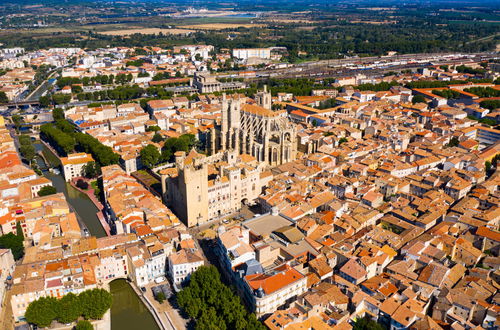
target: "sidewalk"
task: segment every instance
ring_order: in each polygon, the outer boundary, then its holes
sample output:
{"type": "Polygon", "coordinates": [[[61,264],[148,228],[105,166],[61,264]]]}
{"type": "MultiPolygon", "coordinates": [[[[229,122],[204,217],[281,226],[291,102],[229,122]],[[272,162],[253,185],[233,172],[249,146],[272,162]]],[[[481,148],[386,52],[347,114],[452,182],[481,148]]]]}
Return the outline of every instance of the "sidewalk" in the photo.
{"type": "Polygon", "coordinates": [[[178,310],[173,307],[167,299],[161,304],[155,300],[151,287],[155,286],[158,284],[152,283],[146,286],[146,293],[143,294],[147,300],[151,303],[154,309],[159,313],[161,317],[165,319],[168,324],[170,325],[171,329],[178,329],[178,330],[187,328],[187,320],[181,317],[178,310]]]}

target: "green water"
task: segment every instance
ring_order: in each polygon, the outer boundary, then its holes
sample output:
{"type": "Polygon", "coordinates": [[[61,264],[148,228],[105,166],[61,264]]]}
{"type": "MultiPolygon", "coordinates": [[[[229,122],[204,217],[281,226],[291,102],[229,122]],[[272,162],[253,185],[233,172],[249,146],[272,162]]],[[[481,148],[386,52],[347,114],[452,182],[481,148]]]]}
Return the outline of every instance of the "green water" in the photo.
{"type": "Polygon", "coordinates": [[[159,330],[154,318],[127,281],[123,279],[118,279],[110,283],[110,291],[113,297],[113,304],[111,308],[111,330],[159,330]]]}
{"type": "MultiPolygon", "coordinates": [[[[63,192],[68,202],[88,229],[90,233],[90,235],[98,237],[105,237],[106,233],[103,228],[96,214],[99,210],[88,197],[87,195],[80,192],[65,181],[62,174],[56,174],[44,170],[43,173],[45,177],[52,181],[52,183],[58,192],[63,192]]],[[[60,164],[59,160],[50,150],[40,143],[35,143],[34,145],[37,151],[41,150],[45,158],[50,164],[50,166],[60,169],[60,164]]],[[[42,160],[36,159],[42,169],[44,168],[40,162],[42,160]]]]}

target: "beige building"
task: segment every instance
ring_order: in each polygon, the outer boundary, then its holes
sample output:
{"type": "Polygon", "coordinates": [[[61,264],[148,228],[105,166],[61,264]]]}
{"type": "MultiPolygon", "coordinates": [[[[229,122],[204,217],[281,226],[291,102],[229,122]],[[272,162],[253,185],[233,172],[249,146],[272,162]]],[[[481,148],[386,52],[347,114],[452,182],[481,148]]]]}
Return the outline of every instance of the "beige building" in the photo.
{"type": "Polygon", "coordinates": [[[234,151],[228,151],[207,157],[193,150],[187,155],[183,152],[176,153],[176,168],[169,169],[162,171],[162,185],[163,199],[174,211],[181,220],[189,227],[200,225],[214,219],[231,214],[239,210],[243,204],[255,202],[263,187],[260,177],[263,167],[256,162],[255,158],[248,155],[239,155],[234,151]]]}
{"type": "Polygon", "coordinates": [[[73,153],[75,154],[70,154],[66,157],[61,157],[60,159],[63,167],[63,171],[64,175],[66,181],[70,181],[76,177],[83,176],[83,167],[89,162],[93,162],[94,160],[90,154],[82,153],[73,153]]]}
{"type": "MultiPolygon", "coordinates": [[[[3,302],[6,287],[5,282],[9,276],[13,274],[15,267],[15,262],[12,253],[10,249],[0,249],[0,284],[1,282],[0,289],[0,298],[3,302]]],[[[0,313],[2,312],[3,304],[0,304],[0,313]]]]}

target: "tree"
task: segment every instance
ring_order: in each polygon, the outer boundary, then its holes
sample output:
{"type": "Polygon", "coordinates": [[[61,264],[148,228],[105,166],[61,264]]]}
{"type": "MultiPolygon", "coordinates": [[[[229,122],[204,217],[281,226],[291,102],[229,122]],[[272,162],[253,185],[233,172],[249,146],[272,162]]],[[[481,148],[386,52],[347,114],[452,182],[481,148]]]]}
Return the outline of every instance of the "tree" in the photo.
{"type": "Polygon", "coordinates": [[[265,329],[263,325],[257,320],[254,314],[248,313],[242,304],[239,297],[228,287],[221,282],[219,273],[214,266],[202,266],[192,274],[188,285],[181,291],[177,294],[177,300],[180,307],[192,318],[196,321],[195,329],[265,329]]]}
{"type": "Polygon", "coordinates": [[[10,249],[12,252],[14,259],[17,260],[21,259],[24,255],[24,246],[23,242],[24,240],[24,236],[20,235],[14,235],[13,233],[9,233],[4,235],[0,236],[0,248],[5,249],[10,249]]]}
{"type": "Polygon", "coordinates": [[[159,291],[155,296],[155,300],[157,300],[161,305],[166,298],[164,293],[163,292],[163,291],[159,291]]]}
{"type": "Polygon", "coordinates": [[[57,315],[57,319],[60,323],[67,324],[76,321],[82,313],[82,308],[80,302],[80,300],[78,296],[70,292],[61,298],[58,302],[57,315]]]}
{"type": "Polygon", "coordinates": [[[18,221],[16,223],[16,235],[24,240],[24,235],[21,223],[22,222],[18,221]]]}
{"type": "Polygon", "coordinates": [[[39,101],[40,105],[43,107],[48,107],[50,105],[51,101],[50,97],[48,96],[40,96],[39,101]]]}
{"type": "Polygon", "coordinates": [[[8,103],[9,101],[9,100],[5,92],[4,91],[0,91],[0,103],[8,103]]]}
{"type": "Polygon", "coordinates": [[[52,113],[54,121],[58,121],[64,119],[64,110],[61,108],[54,108],[52,111],[52,113]]]}
{"type": "Polygon", "coordinates": [[[85,320],[79,320],[75,327],[75,330],[93,330],[94,328],[92,324],[89,321],[85,320]]]}
{"type": "Polygon", "coordinates": [[[485,164],[485,172],[488,173],[490,172],[492,167],[492,163],[490,161],[486,161],[485,164]]]}
{"type": "Polygon", "coordinates": [[[146,129],[146,133],[147,132],[153,131],[156,132],[162,129],[158,126],[154,125],[150,126],[149,125],[146,129]]]}
{"type": "Polygon", "coordinates": [[[451,138],[449,142],[446,146],[449,147],[454,147],[458,146],[460,142],[458,138],[458,137],[455,136],[451,138]]]}
{"type": "Polygon", "coordinates": [[[380,324],[376,322],[365,316],[365,317],[356,319],[353,325],[353,330],[385,330],[385,328],[380,324]]]}
{"type": "Polygon", "coordinates": [[[87,190],[89,186],[89,184],[85,181],[81,179],[79,179],[76,184],[77,187],[83,190],[87,190]]]}
{"type": "Polygon", "coordinates": [[[140,155],[141,159],[143,165],[149,168],[151,168],[158,163],[158,162],[160,158],[160,154],[157,148],[153,145],[149,144],[140,151],[140,155]]]}
{"type": "Polygon", "coordinates": [[[152,142],[157,143],[158,143],[164,140],[163,136],[161,134],[157,133],[155,133],[152,139],[152,142]]]}
{"type": "Polygon", "coordinates": [[[338,142],[339,142],[339,146],[344,143],[348,141],[346,137],[341,137],[343,138],[340,138],[338,142]]]}
{"type": "Polygon", "coordinates": [[[58,193],[57,192],[56,188],[55,188],[52,186],[43,186],[38,192],[38,196],[43,197],[41,196],[46,196],[54,194],[58,193]]]}
{"type": "Polygon", "coordinates": [[[422,103],[426,103],[425,97],[419,94],[414,96],[413,95],[412,104],[422,103]]]}
{"type": "Polygon", "coordinates": [[[79,296],[82,307],[82,315],[87,319],[101,319],[106,312],[112,305],[112,298],[111,294],[107,291],[103,289],[93,289],[82,292],[79,296]]]}
{"type": "Polygon", "coordinates": [[[39,327],[48,327],[57,316],[57,309],[58,302],[56,298],[52,297],[42,297],[30,303],[25,313],[25,317],[28,323],[35,324],[39,327]]]}
{"type": "Polygon", "coordinates": [[[84,176],[88,178],[94,178],[100,175],[101,170],[99,165],[96,162],[92,161],[84,165],[83,170],[84,176]]]}

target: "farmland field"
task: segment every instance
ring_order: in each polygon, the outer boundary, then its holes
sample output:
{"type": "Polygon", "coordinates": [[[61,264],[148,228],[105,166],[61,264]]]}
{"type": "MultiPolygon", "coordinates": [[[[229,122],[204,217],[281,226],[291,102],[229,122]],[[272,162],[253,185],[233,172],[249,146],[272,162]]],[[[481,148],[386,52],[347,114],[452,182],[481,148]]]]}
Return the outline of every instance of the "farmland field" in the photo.
{"type": "Polygon", "coordinates": [[[208,24],[204,24],[188,25],[178,26],[179,28],[184,29],[205,30],[215,30],[232,29],[241,28],[239,27],[248,28],[256,28],[263,27],[266,25],[258,24],[248,24],[228,23],[212,23],[208,24]]]}
{"type": "Polygon", "coordinates": [[[133,29],[115,30],[107,31],[103,31],[99,32],[100,34],[116,36],[125,36],[139,33],[142,34],[159,34],[160,32],[164,34],[187,34],[195,31],[193,30],[180,28],[178,29],[171,29],[151,28],[137,28],[133,29]]]}

